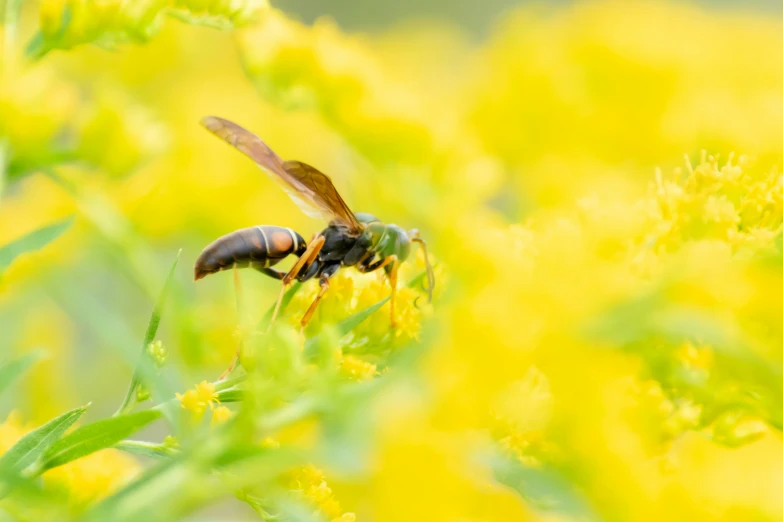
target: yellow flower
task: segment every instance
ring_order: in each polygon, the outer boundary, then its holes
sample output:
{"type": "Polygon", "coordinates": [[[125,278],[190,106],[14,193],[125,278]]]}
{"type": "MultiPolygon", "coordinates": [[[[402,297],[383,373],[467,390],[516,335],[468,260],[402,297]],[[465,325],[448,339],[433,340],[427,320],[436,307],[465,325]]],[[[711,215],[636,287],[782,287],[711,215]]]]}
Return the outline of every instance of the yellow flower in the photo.
{"type": "Polygon", "coordinates": [[[346,355],[342,357],[340,365],[340,370],[342,374],[352,379],[362,381],[372,379],[377,373],[376,365],[368,362],[363,361],[357,357],[349,355],[346,355]]]}
{"type": "Polygon", "coordinates": [[[227,422],[233,415],[230,409],[222,405],[215,408],[212,412],[211,425],[221,424],[227,422]]]}
{"type": "Polygon", "coordinates": [[[346,520],[350,520],[351,514],[343,514],[340,505],[326,481],[323,472],[312,464],[308,464],[297,471],[294,476],[294,482],[293,487],[298,490],[325,515],[328,519],[346,520]],[[347,515],[349,517],[345,519],[339,518],[347,515]]]}
{"type": "Polygon", "coordinates": [[[311,485],[304,490],[306,496],[328,515],[333,516],[335,511],[339,512],[339,504],[334,500],[332,490],[324,480],[318,483],[311,485]]]}
{"type": "Polygon", "coordinates": [[[206,404],[199,400],[198,395],[194,390],[188,390],[183,394],[175,393],[176,397],[180,402],[182,408],[192,411],[195,413],[203,413],[206,407],[206,404]]]}
{"type": "Polygon", "coordinates": [[[397,293],[397,303],[395,313],[396,326],[394,332],[396,337],[401,341],[416,340],[420,340],[421,324],[421,311],[416,308],[418,301],[424,301],[420,293],[410,288],[400,288],[397,293]]]}
{"type": "Polygon", "coordinates": [[[19,412],[14,410],[9,414],[4,422],[0,424],[0,456],[9,449],[29,430],[22,424],[19,412]]]}
{"type": "Polygon", "coordinates": [[[180,402],[182,408],[189,410],[197,414],[201,414],[206,410],[207,406],[214,409],[214,405],[217,401],[214,384],[203,380],[200,384],[196,385],[194,390],[188,390],[183,394],[175,393],[176,397],[180,402]]]}
{"type": "Polygon", "coordinates": [[[212,405],[212,403],[217,401],[217,396],[214,384],[206,381],[203,381],[196,386],[196,392],[199,399],[200,400],[208,404],[212,405]]]}
{"type": "Polygon", "coordinates": [[[115,449],[104,449],[46,472],[43,476],[44,483],[48,486],[67,490],[71,501],[76,504],[83,504],[96,501],[114,492],[132,479],[141,471],[141,466],[130,456],[115,449]]]}
{"type": "Polygon", "coordinates": [[[298,481],[298,486],[301,490],[314,484],[318,484],[325,480],[323,471],[311,464],[308,464],[299,470],[296,476],[296,480],[298,481]]]}

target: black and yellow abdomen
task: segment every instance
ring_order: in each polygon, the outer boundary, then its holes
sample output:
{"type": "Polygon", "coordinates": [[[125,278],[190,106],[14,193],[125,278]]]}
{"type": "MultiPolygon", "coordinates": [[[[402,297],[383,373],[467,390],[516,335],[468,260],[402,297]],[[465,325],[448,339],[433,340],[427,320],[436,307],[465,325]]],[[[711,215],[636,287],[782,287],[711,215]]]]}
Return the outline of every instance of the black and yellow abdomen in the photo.
{"type": "Polygon", "coordinates": [[[219,238],[205,248],[196,261],[194,269],[194,276],[195,280],[201,279],[207,275],[236,267],[241,268],[249,267],[261,270],[273,266],[292,253],[299,256],[305,251],[307,246],[303,238],[296,232],[288,228],[273,226],[256,226],[235,231],[219,238]]]}

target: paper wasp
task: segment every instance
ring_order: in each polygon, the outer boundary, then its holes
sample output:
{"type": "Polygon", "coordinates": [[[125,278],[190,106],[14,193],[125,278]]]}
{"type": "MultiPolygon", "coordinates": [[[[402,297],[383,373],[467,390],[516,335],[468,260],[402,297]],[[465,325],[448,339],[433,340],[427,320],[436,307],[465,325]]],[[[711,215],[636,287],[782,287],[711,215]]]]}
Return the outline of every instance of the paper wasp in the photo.
{"type": "Polygon", "coordinates": [[[277,316],[285,289],[294,279],[302,282],[318,277],[321,290],[300,321],[303,328],[307,325],[324,295],[329,290],[329,279],[342,267],[354,266],[361,272],[370,272],[383,268],[391,285],[391,325],[395,326],[395,301],[398,267],[410,255],[411,241],[422,245],[427,269],[429,298],[431,302],[434,283],[434,274],[427,255],[426,244],[415,229],[407,232],[397,225],[383,223],[375,216],[364,213],[353,213],[343,200],[328,177],[310,165],[297,161],[283,161],[258,137],[235,123],[216,117],[204,117],[201,122],[205,128],[246,155],[275,180],[294,201],[304,213],[312,217],[323,217],[329,224],[307,244],[301,235],[291,229],[274,226],[257,226],[238,230],[221,237],[205,248],[196,261],[194,269],[195,281],[221,270],[249,267],[282,281],[282,286],[272,320],[277,316]],[[299,258],[287,273],[272,267],[292,253],[299,258]]]}

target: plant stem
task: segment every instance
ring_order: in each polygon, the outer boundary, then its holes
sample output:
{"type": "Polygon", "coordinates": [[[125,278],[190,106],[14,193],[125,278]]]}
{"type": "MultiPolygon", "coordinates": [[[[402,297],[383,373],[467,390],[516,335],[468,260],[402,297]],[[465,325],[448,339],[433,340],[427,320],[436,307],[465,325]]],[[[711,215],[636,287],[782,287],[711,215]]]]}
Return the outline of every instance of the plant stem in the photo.
{"type": "Polygon", "coordinates": [[[114,448],[123,451],[130,453],[139,454],[155,457],[164,457],[174,455],[178,451],[164,444],[144,441],[126,439],[114,445],[114,448]]]}
{"type": "Polygon", "coordinates": [[[146,330],[142,346],[140,358],[133,373],[130,385],[123,402],[113,416],[117,416],[126,413],[132,409],[136,401],[136,391],[141,381],[142,371],[143,365],[150,363],[147,353],[147,347],[154,340],[161,318],[162,311],[175,270],[182,251],[180,248],[170,269],[161,292],[155,305],[146,330]]]}

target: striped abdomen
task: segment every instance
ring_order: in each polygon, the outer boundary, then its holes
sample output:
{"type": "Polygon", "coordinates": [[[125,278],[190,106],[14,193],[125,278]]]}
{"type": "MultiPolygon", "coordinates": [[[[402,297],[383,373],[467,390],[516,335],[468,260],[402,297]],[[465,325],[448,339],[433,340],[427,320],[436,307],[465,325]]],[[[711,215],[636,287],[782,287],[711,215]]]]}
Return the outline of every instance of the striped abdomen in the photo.
{"type": "Polygon", "coordinates": [[[241,268],[248,267],[259,269],[271,267],[292,253],[299,256],[305,251],[307,246],[303,238],[292,229],[273,226],[256,226],[235,231],[219,238],[204,249],[196,261],[194,269],[195,281],[210,274],[235,267],[241,268]]]}

